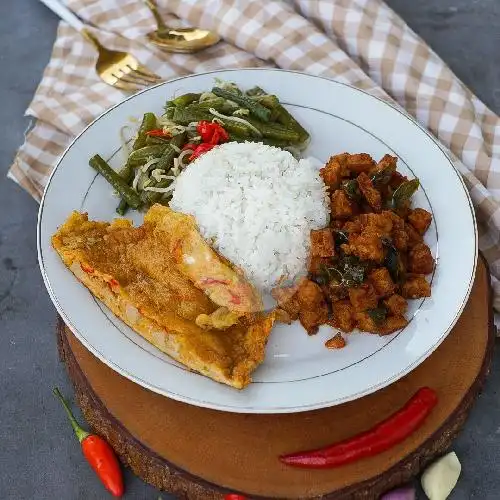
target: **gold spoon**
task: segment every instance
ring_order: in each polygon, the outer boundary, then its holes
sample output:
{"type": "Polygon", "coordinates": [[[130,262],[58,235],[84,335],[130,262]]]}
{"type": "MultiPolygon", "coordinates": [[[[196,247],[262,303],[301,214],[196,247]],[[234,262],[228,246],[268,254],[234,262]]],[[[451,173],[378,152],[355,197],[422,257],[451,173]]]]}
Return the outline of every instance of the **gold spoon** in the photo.
{"type": "Polygon", "coordinates": [[[209,30],[197,28],[179,28],[175,29],[167,27],[161,17],[153,0],[145,0],[145,3],[151,11],[157,23],[157,30],[152,32],[147,35],[150,41],[162,49],[170,52],[187,53],[192,53],[209,47],[219,42],[220,38],[217,34],[209,30]]]}

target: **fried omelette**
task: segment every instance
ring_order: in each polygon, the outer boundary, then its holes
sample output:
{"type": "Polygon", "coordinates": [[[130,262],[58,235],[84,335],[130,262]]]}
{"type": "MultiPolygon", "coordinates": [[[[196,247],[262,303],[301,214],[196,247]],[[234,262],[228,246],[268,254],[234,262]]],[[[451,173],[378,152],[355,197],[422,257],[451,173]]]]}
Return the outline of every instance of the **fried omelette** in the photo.
{"type": "Polygon", "coordinates": [[[52,238],[52,244],[66,265],[85,286],[127,324],[156,347],[189,368],[219,382],[241,389],[251,382],[251,373],[263,360],[266,343],[274,322],[274,315],[254,312],[260,300],[255,290],[202,240],[189,216],[180,217],[167,207],[156,205],[149,210],[141,227],[134,227],[127,219],[117,219],[111,223],[89,221],[87,214],[73,212],[52,238]],[[207,329],[197,325],[196,318],[224,317],[224,310],[220,307],[237,306],[236,324],[223,330],[207,329]],[[206,283],[199,279],[211,277],[226,284],[214,282],[213,286],[226,287],[228,281],[237,292],[239,299],[223,291],[207,290],[206,283]],[[190,262],[195,250],[206,259],[198,275],[191,267],[187,273],[184,263],[190,262]],[[179,223],[188,220],[189,230],[183,230],[179,223]],[[196,240],[198,246],[194,248],[191,243],[196,240]],[[205,265],[210,260],[214,267],[205,265]],[[245,309],[253,311],[247,315],[245,309]]]}

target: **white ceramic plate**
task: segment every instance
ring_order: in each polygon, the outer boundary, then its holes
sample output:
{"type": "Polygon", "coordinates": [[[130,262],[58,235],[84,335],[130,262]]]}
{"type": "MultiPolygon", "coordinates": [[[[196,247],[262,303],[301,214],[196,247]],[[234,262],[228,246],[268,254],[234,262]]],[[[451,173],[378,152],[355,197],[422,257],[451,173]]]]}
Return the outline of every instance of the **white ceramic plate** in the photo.
{"type": "MultiPolygon", "coordinates": [[[[437,141],[402,111],[364,92],[328,79],[272,69],[249,69],[220,71],[180,78],[146,90],[125,100],[96,119],[66,150],[49,181],[40,207],[38,229],[38,246],[40,266],[49,293],[58,311],[80,341],[96,356],[116,371],[139,384],[163,395],[192,404],[232,412],[263,413],[298,412],[331,406],[367,395],[401,378],[428,357],[446,337],[462,311],[472,287],[477,257],[477,237],[473,209],[462,179],[437,141]],[[330,328],[324,326],[316,336],[308,337],[300,325],[279,325],[272,332],[268,346],[266,361],[254,374],[254,383],[241,392],[188,371],[149,344],[114,316],[82,286],[66,268],[50,244],[51,236],[73,210],[86,211],[91,219],[110,220],[115,216],[116,200],[109,185],[88,166],[88,159],[97,152],[117,167],[122,163],[119,134],[120,128],[129,122],[131,116],[139,118],[147,111],[161,113],[165,101],[175,94],[212,88],[215,77],[236,82],[244,88],[258,85],[277,95],[311,133],[312,139],[308,153],[324,162],[333,154],[344,152],[367,152],[377,159],[388,153],[399,157],[399,168],[403,173],[420,178],[422,187],[415,196],[415,204],[433,213],[433,223],[425,238],[438,262],[432,279],[432,298],[411,302],[409,314],[411,321],[403,331],[384,337],[366,334],[350,334],[346,348],[336,351],[326,349],[323,342],[333,334],[330,328]]],[[[133,212],[134,221],[140,224],[142,215],[133,212]]]]}

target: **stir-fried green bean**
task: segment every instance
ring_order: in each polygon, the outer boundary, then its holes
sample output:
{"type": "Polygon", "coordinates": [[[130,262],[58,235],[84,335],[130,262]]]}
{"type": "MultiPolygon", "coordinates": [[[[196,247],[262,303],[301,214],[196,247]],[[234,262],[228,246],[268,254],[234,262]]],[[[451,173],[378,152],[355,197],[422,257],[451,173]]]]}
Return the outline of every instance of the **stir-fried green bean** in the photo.
{"type": "Polygon", "coordinates": [[[208,112],[201,110],[188,110],[188,108],[181,108],[177,107],[179,108],[175,108],[174,114],[172,120],[176,123],[182,125],[187,125],[192,122],[195,122],[203,120],[212,120],[213,116],[208,112]]]}
{"type": "Polygon", "coordinates": [[[249,89],[246,93],[247,95],[252,97],[255,96],[263,96],[268,94],[259,86],[254,86],[253,88],[249,89]]]}
{"type": "Polygon", "coordinates": [[[224,118],[220,119],[218,118],[222,125],[229,133],[234,134],[238,136],[245,137],[245,138],[260,137],[259,135],[255,133],[252,129],[243,123],[224,118]]]}
{"type": "Polygon", "coordinates": [[[299,135],[299,140],[301,143],[305,143],[309,140],[310,136],[309,134],[303,127],[279,101],[276,106],[277,112],[278,110],[277,120],[286,127],[295,130],[299,135]]]}
{"type": "Polygon", "coordinates": [[[226,100],[220,97],[215,97],[211,99],[207,99],[203,101],[193,103],[186,107],[185,112],[192,112],[190,111],[196,112],[201,111],[205,112],[212,108],[222,111],[225,105],[226,100]]]}
{"type": "Polygon", "coordinates": [[[269,109],[250,97],[243,94],[239,94],[235,92],[217,87],[213,87],[212,91],[215,95],[219,96],[234,102],[247,109],[251,112],[250,113],[260,120],[264,122],[269,122],[271,114],[271,112],[269,109]]]}
{"type": "MultiPolygon", "coordinates": [[[[122,198],[116,209],[117,213],[123,216],[129,207],[137,208],[155,203],[167,204],[172,194],[168,188],[180,172],[179,168],[172,168],[185,142],[196,144],[204,143],[196,124],[201,121],[213,121],[219,123],[229,134],[229,140],[239,142],[258,142],[288,150],[296,155],[307,145],[309,134],[282,105],[277,97],[257,86],[244,92],[234,83],[217,80],[213,90],[201,93],[186,93],[166,102],[163,116],[158,119],[154,113],[145,113],[139,128],[126,163],[118,174],[97,154],[90,161],[90,165],[103,175],[113,186],[122,198]],[[165,130],[165,137],[160,133],[149,134],[147,133],[158,128],[165,130]],[[152,167],[144,169],[146,163],[152,167]]],[[[395,195],[396,201],[408,195],[409,188],[395,195]]]]}
{"type": "Polygon", "coordinates": [[[116,209],[116,211],[120,216],[124,216],[127,211],[129,206],[125,199],[121,199],[116,209]]]}
{"type": "Polygon", "coordinates": [[[179,154],[178,150],[184,145],[186,138],[186,132],[178,134],[173,137],[161,156],[159,162],[154,165],[154,169],[159,169],[167,171],[172,167],[175,157],[179,154]]]}
{"type": "Polygon", "coordinates": [[[154,113],[145,113],[132,148],[134,151],[141,148],[145,146],[147,137],[146,133],[156,128],[156,124],[157,122],[156,117],[154,113]]]}
{"type": "Polygon", "coordinates": [[[146,145],[167,145],[171,138],[167,137],[153,136],[148,136],[146,140],[146,145]]]}
{"type": "Polygon", "coordinates": [[[295,143],[299,142],[299,136],[298,132],[292,129],[288,128],[276,123],[263,123],[251,118],[247,118],[245,119],[261,132],[264,137],[274,139],[285,141],[289,141],[289,143],[295,143]]]}
{"type": "Polygon", "coordinates": [[[175,113],[176,106],[169,106],[165,108],[165,113],[164,115],[166,119],[172,120],[175,113]]]}
{"type": "Polygon", "coordinates": [[[302,126],[280,102],[277,96],[271,94],[267,94],[264,90],[259,87],[255,87],[246,92],[248,95],[254,98],[271,110],[272,115],[272,119],[276,120],[286,127],[294,130],[299,133],[299,141],[303,143],[307,142],[309,138],[309,134],[302,126]]]}
{"type": "Polygon", "coordinates": [[[151,157],[157,157],[163,154],[168,144],[164,144],[162,145],[152,145],[146,146],[142,148],[132,152],[129,156],[127,163],[132,166],[136,166],[140,165],[144,163],[151,157]]]}
{"type": "Polygon", "coordinates": [[[201,93],[187,93],[185,94],[180,96],[170,101],[174,106],[179,107],[184,107],[194,102],[199,100],[201,93]]]}
{"type": "MultiPolygon", "coordinates": [[[[142,191],[140,196],[143,203],[147,206],[154,205],[152,204],[156,203],[163,197],[164,193],[153,191],[149,191],[145,190],[142,191]]],[[[157,188],[164,189],[170,186],[174,182],[170,179],[165,179],[151,187],[157,188]]]]}
{"type": "Polygon", "coordinates": [[[125,180],[116,172],[108,164],[101,156],[96,155],[89,160],[89,165],[102,175],[114,188],[127,203],[127,204],[133,208],[139,208],[141,202],[138,194],[133,189],[129,187],[125,180]]]}

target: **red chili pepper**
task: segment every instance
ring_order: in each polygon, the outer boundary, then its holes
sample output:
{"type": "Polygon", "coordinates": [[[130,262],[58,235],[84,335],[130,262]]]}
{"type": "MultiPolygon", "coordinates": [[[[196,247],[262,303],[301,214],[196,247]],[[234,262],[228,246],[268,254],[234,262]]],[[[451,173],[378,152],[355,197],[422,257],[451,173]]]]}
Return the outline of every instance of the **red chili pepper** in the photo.
{"type": "Polygon", "coordinates": [[[247,498],[245,496],[237,494],[231,493],[232,494],[227,494],[224,496],[224,500],[247,500],[247,498]]]}
{"type": "Polygon", "coordinates": [[[156,129],[146,132],[146,135],[150,136],[161,137],[170,137],[170,135],[169,133],[165,133],[162,129],[156,129]]]}
{"type": "Polygon", "coordinates": [[[198,145],[191,156],[189,157],[189,161],[192,161],[208,151],[214,148],[216,144],[203,143],[199,145],[198,145]]]}
{"type": "Polygon", "coordinates": [[[373,428],[354,437],[321,449],[290,454],[281,456],[280,460],[287,465],[305,468],[331,468],[339,466],[367,457],[373,456],[387,450],[405,439],[420,427],[438,401],[435,391],[427,387],[423,387],[408,401],[404,407],[373,428]]]}
{"type": "Polygon", "coordinates": [[[203,120],[198,122],[197,131],[200,135],[204,143],[208,143],[216,145],[222,141],[226,141],[229,139],[229,135],[227,132],[220,124],[203,120]]]}
{"type": "Polygon", "coordinates": [[[59,399],[63,405],[68,416],[74,431],[81,445],[84,456],[110,493],[117,497],[123,496],[124,491],[123,478],[119,463],[111,446],[102,438],[96,435],[88,433],[81,428],[72,413],[67,403],[58,388],[54,388],[53,392],[59,399]]]}

